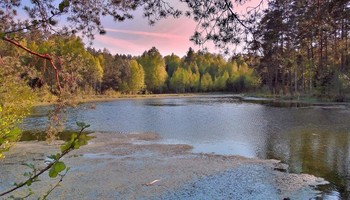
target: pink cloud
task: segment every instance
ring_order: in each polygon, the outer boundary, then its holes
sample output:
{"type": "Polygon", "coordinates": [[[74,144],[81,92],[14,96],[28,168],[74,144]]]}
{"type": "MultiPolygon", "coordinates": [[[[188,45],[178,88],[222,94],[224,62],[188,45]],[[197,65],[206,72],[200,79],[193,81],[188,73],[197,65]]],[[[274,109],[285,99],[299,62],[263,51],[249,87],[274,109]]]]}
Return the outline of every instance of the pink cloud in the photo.
{"type": "MultiPolygon", "coordinates": [[[[185,55],[189,47],[191,47],[197,50],[199,47],[193,44],[189,39],[194,32],[197,23],[190,19],[183,17],[176,19],[170,17],[166,19],[158,21],[154,26],[147,26],[147,20],[142,17],[142,10],[137,10],[135,13],[135,19],[127,22],[117,23],[110,21],[107,22],[108,26],[106,28],[107,34],[103,36],[97,36],[95,42],[95,47],[101,49],[106,48],[110,50],[113,54],[117,53],[122,54],[141,55],[145,51],[154,46],[159,49],[159,50],[163,56],[174,53],[180,56],[185,55]]],[[[246,12],[246,10],[256,6],[259,4],[260,0],[252,0],[247,2],[243,5],[234,4],[235,11],[242,14],[246,12]]],[[[221,52],[210,42],[204,45],[209,48],[209,51],[217,53],[221,52]]]]}
{"type": "Polygon", "coordinates": [[[120,39],[112,37],[105,35],[97,35],[95,39],[94,45],[97,49],[101,49],[105,48],[112,52],[113,54],[117,53],[122,54],[136,54],[140,48],[140,46],[139,45],[134,43],[127,40],[120,39]]]}
{"type": "MultiPolygon", "coordinates": [[[[100,35],[96,36],[94,43],[95,48],[100,49],[106,48],[112,52],[113,54],[117,53],[122,54],[141,55],[144,51],[148,50],[154,46],[159,49],[159,50],[163,56],[168,55],[174,53],[180,56],[185,55],[189,47],[194,47],[193,43],[189,41],[188,36],[177,36],[172,34],[154,33],[139,31],[121,30],[113,31],[107,30],[107,35],[100,35]],[[116,34],[114,33],[122,33],[122,35],[116,34]],[[129,35],[132,34],[132,37],[129,35]]],[[[194,49],[198,49],[195,45],[194,49]]]]}
{"type": "Polygon", "coordinates": [[[140,36],[153,37],[161,38],[174,39],[187,39],[189,38],[183,35],[178,35],[166,33],[149,32],[141,31],[126,30],[118,29],[106,28],[106,31],[109,32],[120,33],[131,34],[140,36]]]}

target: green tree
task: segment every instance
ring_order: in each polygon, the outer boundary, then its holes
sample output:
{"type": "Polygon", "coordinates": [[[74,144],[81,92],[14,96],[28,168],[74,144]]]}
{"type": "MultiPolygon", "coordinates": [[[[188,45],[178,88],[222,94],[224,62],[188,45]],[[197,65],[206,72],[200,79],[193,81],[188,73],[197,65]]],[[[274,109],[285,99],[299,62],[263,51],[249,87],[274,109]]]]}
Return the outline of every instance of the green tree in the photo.
{"type": "Polygon", "coordinates": [[[104,72],[102,79],[102,92],[104,92],[108,90],[112,90],[117,91],[122,89],[122,83],[126,83],[129,78],[130,74],[129,66],[128,63],[128,59],[118,54],[113,56],[107,49],[104,49],[103,51],[99,53],[103,57],[104,61],[104,66],[103,64],[104,72]]]}
{"type": "Polygon", "coordinates": [[[253,69],[248,66],[247,63],[242,60],[241,61],[236,63],[240,63],[237,67],[237,69],[234,74],[227,79],[226,84],[227,90],[235,92],[245,92],[256,88],[260,86],[261,83],[259,77],[257,77],[253,69]]]}
{"type": "MultiPolygon", "coordinates": [[[[61,74],[62,78],[66,84],[69,84],[68,88],[73,92],[77,90],[79,85],[85,92],[93,89],[97,92],[97,87],[102,80],[103,74],[103,68],[100,62],[104,62],[102,57],[95,56],[91,53],[87,51],[81,38],[74,36],[70,37],[54,36],[40,45],[41,48],[46,50],[40,50],[43,52],[49,52],[61,58],[60,63],[61,70],[61,74]],[[48,44],[47,42],[54,45],[51,47],[51,52],[46,49],[48,44]]],[[[90,93],[94,93],[91,90],[90,93]]],[[[51,77],[47,78],[50,79],[51,77]]]]}
{"type": "Polygon", "coordinates": [[[165,56],[164,58],[166,66],[166,70],[168,75],[168,77],[172,77],[174,72],[176,71],[179,66],[180,68],[181,62],[181,61],[180,57],[174,54],[170,54],[172,55],[165,56]]]}
{"type": "Polygon", "coordinates": [[[226,66],[226,70],[228,73],[230,77],[234,75],[237,71],[238,69],[237,63],[235,59],[230,60],[232,61],[227,62],[226,66]]]}
{"type": "Polygon", "coordinates": [[[136,94],[138,93],[144,89],[145,85],[144,78],[145,80],[145,74],[142,66],[135,60],[131,60],[130,62],[129,60],[130,70],[130,77],[128,81],[128,89],[132,94],[136,94]]]}
{"type": "Polygon", "coordinates": [[[205,73],[201,78],[200,83],[200,90],[203,92],[211,91],[211,90],[213,86],[213,81],[211,75],[209,73],[205,73]]]}
{"type": "Polygon", "coordinates": [[[162,92],[167,77],[167,73],[165,69],[165,63],[163,58],[159,52],[154,46],[153,48],[152,48],[148,51],[143,53],[143,54],[138,60],[139,63],[143,66],[145,73],[145,82],[147,89],[153,92],[162,92]]]}
{"type": "Polygon", "coordinates": [[[196,71],[192,73],[191,72],[190,81],[190,87],[189,91],[192,92],[197,92],[199,90],[200,84],[200,74],[198,70],[196,71]]]}
{"type": "Polygon", "coordinates": [[[185,91],[185,83],[186,85],[184,78],[185,80],[184,74],[185,70],[182,68],[177,68],[170,80],[169,83],[169,89],[177,93],[184,93],[185,91]]]}
{"type": "Polygon", "coordinates": [[[223,75],[218,77],[219,78],[216,78],[214,83],[215,87],[215,90],[221,91],[225,91],[226,89],[226,83],[229,77],[229,74],[226,70],[223,75]]]}

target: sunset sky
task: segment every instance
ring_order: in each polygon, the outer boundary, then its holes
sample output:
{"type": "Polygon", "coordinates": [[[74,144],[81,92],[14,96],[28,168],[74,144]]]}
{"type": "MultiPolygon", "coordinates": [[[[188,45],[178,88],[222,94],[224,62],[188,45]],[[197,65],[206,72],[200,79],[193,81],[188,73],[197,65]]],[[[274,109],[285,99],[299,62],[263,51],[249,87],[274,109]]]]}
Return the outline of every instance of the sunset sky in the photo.
{"type": "MultiPolygon", "coordinates": [[[[142,8],[133,13],[134,15],[134,19],[123,22],[113,22],[113,20],[105,19],[104,25],[108,34],[102,35],[97,35],[94,41],[93,46],[97,49],[107,48],[113,54],[117,53],[122,54],[141,55],[146,50],[148,50],[154,46],[160,51],[163,56],[173,53],[180,56],[184,56],[190,47],[194,48],[196,51],[200,48],[188,40],[195,30],[196,23],[192,20],[185,17],[181,17],[178,19],[170,18],[159,21],[153,26],[149,26],[147,20],[142,17],[142,8]]],[[[252,0],[245,4],[244,7],[236,7],[235,9],[239,14],[245,11],[247,6],[259,5],[260,0],[252,0]]],[[[207,46],[211,52],[219,52],[212,44],[208,43],[207,46]]],[[[179,7],[184,5],[175,5],[179,7]]]]}

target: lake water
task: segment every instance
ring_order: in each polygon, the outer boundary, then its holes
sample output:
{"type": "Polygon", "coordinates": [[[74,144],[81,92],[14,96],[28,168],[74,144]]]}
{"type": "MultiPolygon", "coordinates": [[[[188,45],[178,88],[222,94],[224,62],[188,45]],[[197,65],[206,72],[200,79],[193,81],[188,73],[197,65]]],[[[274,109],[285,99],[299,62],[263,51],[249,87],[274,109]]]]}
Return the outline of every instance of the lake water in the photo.
{"type": "MultiPolygon", "coordinates": [[[[178,98],[121,100],[110,102],[96,103],[96,109],[84,109],[92,106],[84,104],[75,109],[68,110],[67,115],[68,121],[66,127],[70,129],[75,129],[75,121],[83,121],[91,125],[90,131],[147,132],[155,132],[161,135],[164,143],[183,143],[193,145],[193,152],[199,152],[262,158],[263,159],[278,159],[290,165],[290,172],[307,173],[322,177],[333,184],[322,188],[324,192],[323,199],[349,199],[350,189],[350,108],[347,104],[339,105],[311,105],[295,103],[289,104],[260,103],[241,101],[233,96],[227,95],[213,96],[178,98]]],[[[30,130],[36,130],[41,129],[45,126],[48,107],[36,107],[32,116],[25,120],[24,127],[30,130]]]]}

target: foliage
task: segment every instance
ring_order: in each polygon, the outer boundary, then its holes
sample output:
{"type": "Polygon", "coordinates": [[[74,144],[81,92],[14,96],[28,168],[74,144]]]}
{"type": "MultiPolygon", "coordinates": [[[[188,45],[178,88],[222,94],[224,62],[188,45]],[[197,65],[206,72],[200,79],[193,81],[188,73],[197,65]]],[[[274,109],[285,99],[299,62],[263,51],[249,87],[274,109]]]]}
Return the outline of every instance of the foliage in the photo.
{"type": "MultiPolygon", "coordinates": [[[[61,92],[65,92],[67,95],[72,94],[92,95],[99,94],[105,94],[107,91],[112,92],[120,92],[130,94],[136,94],[147,90],[158,93],[163,92],[190,92],[223,91],[231,91],[242,92],[227,87],[227,82],[230,77],[236,77],[244,73],[248,79],[254,82],[254,87],[248,87],[243,90],[245,91],[252,88],[259,87],[259,79],[253,72],[254,70],[244,62],[245,58],[238,56],[232,58],[227,61],[219,55],[201,51],[195,52],[190,48],[186,56],[180,58],[174,54],[168,56],[162,57],[157,49],[153,48],[138,57],[133,57],[129,55],[112,55],[108,50],[98,51],[93,49],[85,48],[80,38],[75,36],[70,37],[54,35],[28,43],[26,38],[31,38],[31,32],[25,35],[22,43],[26,43],[38,52],[46,52],[58,55],[60,59],[56,61],[60,69],[59,77],[63,84],[61,92]],[[212,79],[203,76],[208,73],[212,79]]],[[[52,102],[55,98],[50,95],[50,91],[56,93],[57,84],[53,78],[53,73],[49,70],[44,70],[38,66],[50,66],[50,64],[31,55],[27,54],[19,54],[19,58],[20,64],[27,67],[31,70],[25,74],[25,80],[31,81],[35,79],[43,80],[39,85],[27,83],[36,89],[36,94],[42,100],[52,102]]],[[[12,54],[18,56],[16,52],[12,54]]]]}
{"type": "Polygon", "coordinates": [[[173,75],[173,74],[181,64],[181,60],[180,57],[174,54],[170,54],[172,55],[165,56],[164,58],[166,66],[166,70],[168,74],[168,77],[172,77],[173,75]]]}
{"type": "Polygon", "coordinates": [[[21,135],[21,131],[18,126],[24,117],[28,115],[30,111],[33,101],[34,97],[29,87],[24,84],[24,81],[20,77],[20,72],[22,67],[16,58],[6,57],[2,59],[2,65],[0,69],[0,159],[4,157],[3,152],[8,150],[13,144],[15,142],[19,139],[21,135]]]}
{"type": "Polygon", "coordinates": [[[205,73],[202,77],[200,83],[200,87],[201,91],[206,92],[211,91],[213,86],[213,81],[209,73],[205,73]]]}
{"type": "Polygon", "coordinates": [[[142,65],[145,72],[145,82],[147,89],[153,92],[162,92],[167,76],[167,74],[165,68],[165,63],[163,58],[159,52],[154,46],[153,48],[152,48],[148,51],[143,53],[143,55],[139,58],[138,62],[142,65]]]}
{"type": "Polygon", "coordinates": [[[133,94],[136,94],[140,92],[144,89],[145,85],[145,74],[142,66],[135,60],[130,60],[129,63],[130,72],[130,76],[127,81],[127,88],[126,90],[133,94]]]}

